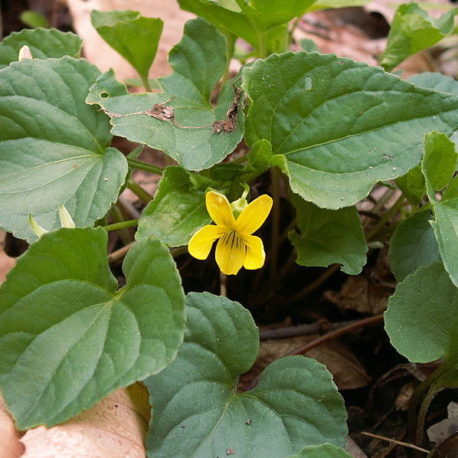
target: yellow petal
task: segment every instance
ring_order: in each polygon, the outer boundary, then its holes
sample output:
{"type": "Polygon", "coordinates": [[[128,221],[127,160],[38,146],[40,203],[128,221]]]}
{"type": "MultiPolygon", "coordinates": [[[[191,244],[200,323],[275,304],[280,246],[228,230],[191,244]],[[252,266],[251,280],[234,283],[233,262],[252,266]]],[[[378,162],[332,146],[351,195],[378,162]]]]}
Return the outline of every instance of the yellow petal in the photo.
{"type": "Polygon", "coordinates": [[[234,224],[234,219],[232,209],[229,202],[226,197],[222,194],[212,191],[206,193],[206,206],[209,214],[212,219],[216,224],[232,228],[234,224]]]}
{"type": "Polygon", "coordinates": [[[211,225],[206,225],[197,231],[191,238],[188,245],[188,249],[190,254],[194,257],[198,259],[203,260],[207,258],[211,249],[213,242],[220,237],[225,233],[225,229],[219,226],[211,225]]]}
{"type": "Polygon", "coordinates": [[[241,213],[235,224],[236,230],[243,234],[251,234],[260,228],[268,216],[272,207],[273,202],[271,197],[265,194],[252,201],[241,213]]]}
{"type": "Polygon", "coordinates": [[[246,254],[246,247],[244,239],[234,231],[232,231],[224,234],[218,242],[216,249],[216,260],[221,272],[227,275],[236,275],[243,265],[246,254]]]}
{"type": "Polygon", "coordinates": [[[258,236],[246,235],[244,237],[247,249],[245,261],[243,266],[247,269],[250,270],[260,269],[264,264],[265,260],[265,254],[262,240],[258,236]]]}

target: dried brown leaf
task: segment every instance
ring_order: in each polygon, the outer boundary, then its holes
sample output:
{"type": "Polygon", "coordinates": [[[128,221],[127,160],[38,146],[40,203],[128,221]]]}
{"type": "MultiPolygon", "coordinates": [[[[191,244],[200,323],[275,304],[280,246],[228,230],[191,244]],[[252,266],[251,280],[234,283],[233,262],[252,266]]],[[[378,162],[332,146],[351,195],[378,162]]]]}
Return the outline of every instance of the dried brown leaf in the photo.
{"type": "Polygon", "coordinates": [[[127,389],[119,389],[101,401],[93,408],[86,411],[64,424],[49,428],[42,426],[27,431],[21,440],[25,448],[24,458],[43,458],[47,457],[72,458],[86,457],[97,458],[107,457],[114,458],[143,458],[145,454],[143,442],[148,426],[149,416],[148,394],[142,384],[135,384],[127,389]]]}

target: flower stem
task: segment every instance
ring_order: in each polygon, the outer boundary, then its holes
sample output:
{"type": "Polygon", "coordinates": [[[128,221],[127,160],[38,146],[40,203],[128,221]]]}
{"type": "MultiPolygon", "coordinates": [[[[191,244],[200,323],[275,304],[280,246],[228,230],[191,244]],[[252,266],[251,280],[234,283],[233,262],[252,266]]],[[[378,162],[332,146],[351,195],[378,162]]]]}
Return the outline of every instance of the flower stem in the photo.
{"type": "Polygon", "coordinates": [[[143,202],[147,203],[153,200],[153,196],[150,195],[145,189],[130,178],[129,177],[126,184],[128,189],[129,189],[140,198],[143,202]]]}
{"type": "Polygon", "coordinates": [[[152,92],[152,90],[151,86],[149,82],[148,75],[140,75],[142,82],[142,83],[144,87],[147,92],[152,92]]]}
{"type": "Polygon", "coordinates": [[[273,199],[272,216],[271,246],[270,263],[270,280],[274,280],[277,270],[279,242],[280,228],[280,190],[281,178],[279,170],[275,167],[271,168],[272,195],[273,199]]]}
{"type": "Polygon", "coordinates": [[[128,163],[130,167],[156,174],[161,175],[163,174],[164,170],[163,168],[149,164],[139,160],[131,158],[127,158],[128,163]]]}
{"type": "Polygon", "coordinates": [[[367,241],[372,241],[378,233],[389,220],[392,217],[402,208],[405,203],[405,198],[402,193],[391,208],[384,213],[378,222],[369,232],[366,237],[367,241]]]}
{"type": "Polygon", "coordinates": [[[104,226],[101,227],[107,231],[111,231],[123,229],[136,226],[138,225],[138,221],[139,220],[135,219],[134,220],[130,220],[124,221],[119,222],[104,226]]]}

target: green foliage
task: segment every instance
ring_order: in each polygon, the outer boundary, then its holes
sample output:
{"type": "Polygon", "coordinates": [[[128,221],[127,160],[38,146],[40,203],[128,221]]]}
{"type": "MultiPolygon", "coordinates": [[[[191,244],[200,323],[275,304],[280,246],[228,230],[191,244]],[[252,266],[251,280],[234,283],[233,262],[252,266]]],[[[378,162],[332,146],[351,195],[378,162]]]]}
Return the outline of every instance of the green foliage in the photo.
{"type": "Polygon", "coordinates": [[[366,262],[367,246],[358,213],[355,207],[350,207],[337,210],[322,209],[310,203],[306,202],[297,196],[291,194],[291,200],[296,210],[297,218],[297,225],[300,232],[290,231],[289,237],[297,252],[297,263],[304,266],[318,266],[325,267],[335,263],[342,264],[342,270],[351,275],[357,275],[362,269],[366,262]]]}
{"type": "Polygon", "coordinates": [[[214,456],[224,456],[228,450],[234,450],[237,455],[263,458],[267,456],[282,457],[298,451],[302,446],[328,442],[342,446],[346,430],[343,403],[327,370],[314,360],[301,357],[287,357],[274,362],[263,371],[255,388],[244,392],[237,392],[238,376],[249,370],[256,359],[259,345],[257,329],[250,314],[238,303],[206,293],[190,293],[187,298],[187,328],[184,342],[175,361],[161,373],[146,380],[154,410],[150,433],[147,442],[149,456],[162,456],[187,457],[191,455],[207,457],[214,456]]]}
{"type": "Polygon", "coordinates": [[[391,269],[395,276],[397,281],[402,281],[409,275],[422,266],[427,266],[436,262],[440,261],[440,257],[432,226],[431,227],[432,216],[429,211],[423,211],[413,215],[401,223],[396,229],[390,242],[389,256],[391,269]]]}
{"type": "Polygon", "coordinates": [[[243,38],[249,43],[256,47],[262,57],[271,52],[280,52],[284,50],[286,45],[287,31],[286,25],[290,20],[303,14],[317,0],[283,0],[279,2],[275,0],[221,0],[217,1],[207,0],[178,0],[182,8],[204,18],[225,32],[243,38]]]}
{"type": "Polygon", "coordinates": [[[207,186],[202,186],[192,174],[179,167],[168,167],[165,172],[160,182],[154,200],[149,203],[142,213],[136,235],[137,240],[147,237],[154,236],[167,246],[178,246],[187,244],[193,232],[211,221],[205,206],[205,193],[207,186]]]}
{"type": "Polygon", "coordinates": [[[416,3],[406,3],[398,6],[395,16],[393,20],[388,38],[387,46],[380,60],[381,65],[387,70],[391,70],[411,55],[428,48],[434,45],[446,36],[451,34],[454,29],[454,16],[458,13],[458,9],[452,9],[436,20],[432,17],[416,3]]]}
{"type": "Polygon", "coordinates": [[[127,282],[126,286],[116,292],[116,281],[109,269],[106,259],[107,234],[103,229],[64,229],[45,235],[33,245],[19,261],[0,290],[0,386],[4,398],[20,429],[26,429],[40,424],[53,425],[64,421],[92,406],[104,396],[119,387],[123,387],[159,371],[174,359],[183,336],[185,322],[184,311],[184,296],[176,267],[167,249],[157,241],[147,239],[137,244],[127,255],[123,267],[127,282]]]}
{"type": "Polygon", "coordinates": [[[127,161],[117,149],[108,148],[111,138],[107,116],[85,103],[86,94],[100,72],[86,61],[66,57],[51,60],[29,59],[15,63],[1,70],[0,97],[0,111],[3,121],[0,133],[0,225],[20,238],[31,240],[36,238],[29,227],[28,217],[31,213],[46,230],[53,230],[60,227],[57,211],[59,205],[65,206],[78,226],[91,225],[106,214],[124,182],[127,171],[127,161]]]}
{"type": "Polygon", "coordinates": [[[455,79],[445,75],[438,73],[425,72],[414,76],[409,79],[409,81],[420,87],[436,90],[435,91],[458,95],[458,83],[455,79]]]}
{"type": "Polygon", "coordinates": [[[331,444],[322,444],[316,445],[308,446],[302,449],[299,453],[292,455],[287,458],[351,458],[351,455],[341,448],[331,444]]]}
{"type": "Polygon", "coordinates": [[[424,177],[420,165],[418,165],[412,169],[406,174],[396,180],[396,183],[410,203],[414,205],[418,205],[426,193],[424,177]]]}
{"type": "Polygon", "coordinates": [[[458,222],[458,198],[451,193],[449,198],[437,200],[435,191],[441,190],[448,185],[451,180],[456,168],[457,156],[454,143],[443,134],[432,132],[425,136],[425,151],[422,163],[422,170],[425,180],[427,192],[434,211],[435,221],[432,223],[442,260],[446,269],[450,276],[453,283],[458,286],[458,236],[456,229],[458,222]]]}
{"type": "Polygon", "coordinates": [[[98,103],[110,116],[114,134],[139,142],[163,151],[188,170],[201,170],[210,167],[219,162],[232,152],[243,137],[244,125],[243,113],[241,109],[236,112],[234,129],[226,131],[217,129],[214,123],[227,119],[227,112],[236,98],[233,82],[228,82],[221,92],[215,108],[210,103],[210,96],[215,86],[223,74],[226,64],[226,40],[215,28],[201,19],[186,22],[183,40],[172,49],[168,59],[175,72],[157,81],[164,88],[161,94],[128,94],[125,86],[115,80],[111,73],[104,74],[91,89],[87,103],[98,103]]]}
{"type": "Polygon", "coordinates": [[[31,10],[26,10],[21,13],[20,18],[23,23],[28,26],[34,28],[38,28],[40,27],[45,28],[49,28],[50,26],[46,18],[41,14],[35,11],[31,10]]]}
{"type": "Polygon", "coordinates": [[[291,189],[306,200],[324,208],[337,209],[352,205],[366,196],[376,181],[398,178],[420,162],[423,134],[434,129],[451,134],[458,126],[458,99],[453,96],[418,88],[377,68],[334,56],[299,52],[271,56],[243,69],[243,86],[252,101],[248,111],[247,124],[247,138],[250,145],[261,138],[272,142],[273,160],[289,177],[291,189]]]}
{"type": "Polygon", "coordinates": [[[35,29],[33,30],[25,29],[18,32],[12,33],[0,42],[0,69],[18,60],[18,56],[20,49],[24,46],[28,46],[33,57],[42,59],[50,57],[58,58],[64,56],[79,57],[82,44],[81,39],[76,35],[69,32],[65,33],[54,29],[35,29]]]}
{"type": "Polygon", "coordinates": [[[123,10],[109,11],[105,12],[93,10],[91,13],[91,20],[92,24],[99,34],[107,43],[127,60],[136,70],[143,79],[147,80],[149,70],[155,58],[159,42],[163,27],[163,20],[156,18],[151,18],[143,17],[137,11],[123,10]]]}
{"type": "Polygon", "coordinates": [[[310,9],[310,11],[323,10],[321,9],[338,8],[353,7],[362,6],[370,2],[370,0],[319,0],[314,3],[310,9]]]}
{"type": "Polygon", "coordinates": [[[385,314],[385,327],[392,344],[398,351],[412,362],[425,363],[449,356],[451,346],[458,343],[450,339],[457,337],[458,321],[458,290],[453,284],[441,263],[435,263],[418,269],[397,286],[396,292],[390,299],[387,312],[385,314]]]}

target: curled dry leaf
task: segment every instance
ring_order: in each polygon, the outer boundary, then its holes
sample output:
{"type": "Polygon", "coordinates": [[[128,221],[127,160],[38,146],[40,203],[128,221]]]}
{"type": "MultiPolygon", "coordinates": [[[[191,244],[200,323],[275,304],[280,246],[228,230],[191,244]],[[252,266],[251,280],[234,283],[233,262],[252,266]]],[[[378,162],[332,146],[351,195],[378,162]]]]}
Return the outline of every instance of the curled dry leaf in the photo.
{"type": "Polygon", "coordinates": [[[147,430],[149,418],[148,394],[142,384],[137,383],[126,389],[119,389],[101,401],[93,408],[86,411],[64,424],[49,428],[42,426],[27,431],[20,442],[25,446],[24,458],[43,458],[47,457],[74,458],[83,457],[100,458],[104,457],[117,458],[143,458],[145,454],[143,440],[147,430]]]}

